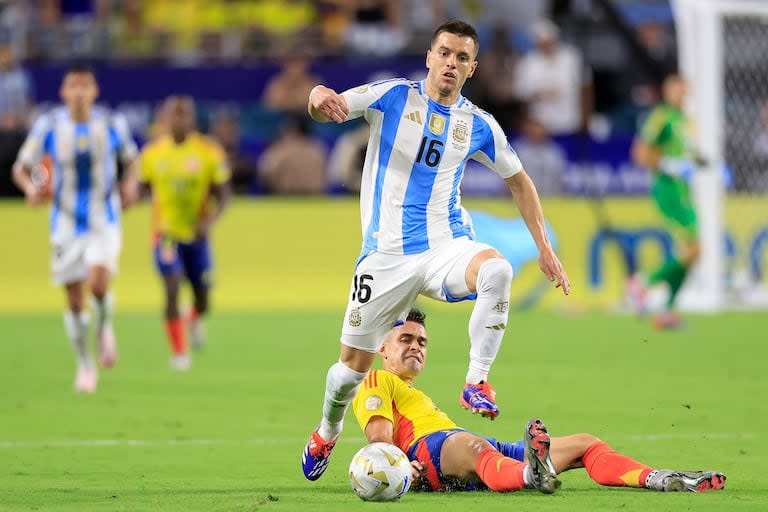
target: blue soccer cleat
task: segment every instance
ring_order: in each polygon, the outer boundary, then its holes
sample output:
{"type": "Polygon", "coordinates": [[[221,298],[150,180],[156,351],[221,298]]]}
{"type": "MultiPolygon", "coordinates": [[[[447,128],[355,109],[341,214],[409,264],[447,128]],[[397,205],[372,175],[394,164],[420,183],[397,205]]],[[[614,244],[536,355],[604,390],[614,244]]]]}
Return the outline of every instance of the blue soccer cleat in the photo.
{"type": "Polygon", "coordinates": [[[496,393],[494,388],[487,382],[484,381],[478,384],[473,384],[467,383],[464,388],[460,397],[460,403],[463,408],[470,410],[474,413],[479,413],[481,416],[490,418],[492,420],[498,416],[500,411],[495,402],[496,393]]]}
{"type": "Polygon", "coordinates": [[[323,439],[316,430],[311,435],[302,455],[302,467],[304,475],[308,480],[315,481],[323,474],[328,465],[331,453],[336,443],[335,440],[330,442],[323,439]]]}

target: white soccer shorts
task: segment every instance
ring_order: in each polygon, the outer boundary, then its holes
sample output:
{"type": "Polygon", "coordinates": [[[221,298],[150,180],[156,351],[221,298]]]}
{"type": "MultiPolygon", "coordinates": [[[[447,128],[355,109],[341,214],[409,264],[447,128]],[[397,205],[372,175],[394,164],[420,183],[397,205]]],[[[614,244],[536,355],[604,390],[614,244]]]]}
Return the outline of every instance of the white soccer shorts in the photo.
{"type": "Polygon", "coordinates": [[[440,301],[452,302],[472,298],[462,278],[458,280],[465,286],[460,290],[448,290],[445,285],[447,274],[458,272],[462,276],[474,256],[480,252],[493,247],[462,237],[421,253],[412,255],[397,255],[374,252],[363,259],[356,268],[351,288],[341,336],[341,343],[360,350],[374,353],[378,351],[387,334],[397,321],[404,320],[418,295],[424,295],[440,301]]]}
{"type": "Polygon", "coordinates": [[[121,249],[121,230],[115,226],[101,229],[88,231],[71,239],[62,241],[54,240],[52,244],[51,271],[54,284],[62,285],[87,280],[90,267],[99,266],[105,266],[113,276],[118,271],[118,262],[121,249]]]}

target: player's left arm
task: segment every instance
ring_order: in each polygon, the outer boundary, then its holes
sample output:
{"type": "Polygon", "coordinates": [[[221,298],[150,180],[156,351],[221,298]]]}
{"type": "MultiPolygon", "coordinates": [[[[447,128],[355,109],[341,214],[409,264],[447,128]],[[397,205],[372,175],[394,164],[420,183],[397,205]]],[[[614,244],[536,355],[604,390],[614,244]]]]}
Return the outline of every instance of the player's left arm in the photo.
{"type": "Polygon", "coordinates": [[[117,153],[120,160],[123,166],[123,174],[119,186],[122,208],[125,209],[136,203],[140,197],[139,183],[137,166],[138,148],[134,141],[125,117],[119,114],[114,114],[112,121],[112,129],[118,142],[117,153]]]}
{"type": "Polygon", "coordinates": [[[489,167],[505,180],[539,251],[539,266],[548,279],[556,282],[556,287],[560,287],[567,296],[570,292],[570,282],[547,236],[543,212],[538,194],[533,182],[524,170],[516,153],[510,145],[504,132],[492,116],[484,114],[475,121],[485,123],[480,125],[483,132],[481,145],[470,157],[489,167]]]}
{"type": "Polygon", "coordinates": [[[215,208],[210,214],[200,220],[197,229],[197,237],[206,237],[212,225],[216,222],[227,207],[231,198],[231,193],[230,178],[231,174],[225,153],[221,147],[215,142],[211,142],[212,156],[210,184],[209,187],[209,197],[215,199],[215,208]]]}
{"type": "Polygon", "coordinates": [[[524,169],[505,180],[509,188],[525,222],[535,242],[539,252],[539,267],[549,280],[556,282],[556,287],[562,288],[564,295],[570,294],[570,283],[568,277],[547,236],[543,211],[539,197],[533,182],[524,169]]]}

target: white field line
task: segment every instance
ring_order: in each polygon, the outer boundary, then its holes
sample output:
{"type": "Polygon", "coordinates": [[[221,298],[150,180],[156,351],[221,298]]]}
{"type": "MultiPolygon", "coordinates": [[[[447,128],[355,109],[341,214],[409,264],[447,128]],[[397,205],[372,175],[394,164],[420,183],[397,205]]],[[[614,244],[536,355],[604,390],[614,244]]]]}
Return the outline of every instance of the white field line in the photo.
{"type": "MultiPolygon", "coordinates": [[[[38,448],[55,447],[69,448],[86,447],[154,447],[177,446],[232,446],[255,445],[294,445],[301,444],[303,440],[296,438],[262,438],[244,440],[200,439],[154,440],[120,439],[64,440],[22,441],[0,440],[0,449],[38,448]]],[[[605,436],[609,441],[622,441],[651,442],[677,440],[699,441],[716,440],[753,440],[762,438],[762,434],[751,432],[721,432],[717,433],[618,434],[605,436]]],[[[338,441],[342,444],[360,444],[364,443],[364,438],[359,436],[344,436],[338,441]]]]}

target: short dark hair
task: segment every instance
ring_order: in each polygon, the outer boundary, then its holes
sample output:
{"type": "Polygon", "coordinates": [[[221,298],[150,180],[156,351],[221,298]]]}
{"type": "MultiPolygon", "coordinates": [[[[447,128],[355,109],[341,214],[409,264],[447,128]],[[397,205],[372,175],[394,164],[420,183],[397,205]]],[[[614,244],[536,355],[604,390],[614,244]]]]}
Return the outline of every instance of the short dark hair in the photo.
{"type": "Polygon", "coordinates": [[[92,75],[95,80],[96,76],[94,69],[86,63],[82,62],[76,62],[69,65],[65,71],[64,76],[71,74],[88,74],[92,75]]]}
{"type": "Polygon", "coordinates": [[[439,26],[434,32],[430,42],[430,47],[434,45],[435,41],[441,32],[446,32],[460,36],[472,38],[476,48],[476,53],[479,52],[479,37],[475,28],[469,23],[459,20],[450,20],[439,26]]]}
{"type": "Polygon", "coordinates": [[[417,308],[412,308],[409,312],[405,320],[417,323],[425,327],[425,322],[426,314],[422,311],[417,308]]]}

